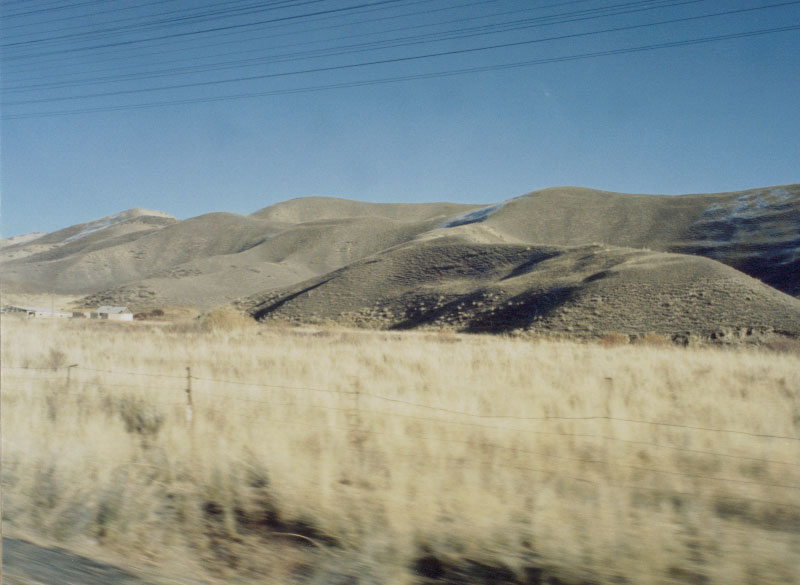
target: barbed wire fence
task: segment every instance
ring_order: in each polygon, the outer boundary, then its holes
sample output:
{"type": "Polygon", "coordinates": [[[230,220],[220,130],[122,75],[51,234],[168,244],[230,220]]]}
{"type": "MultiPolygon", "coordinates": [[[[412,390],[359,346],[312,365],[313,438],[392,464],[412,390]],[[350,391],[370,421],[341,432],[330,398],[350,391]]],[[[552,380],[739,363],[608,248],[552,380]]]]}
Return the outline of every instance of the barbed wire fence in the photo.
{"type": "MultiPolygon", "coordinates": [[[[206,411],[223,417],[228,410],[213,403],[217,399],[232,400],[249,406],[250,412],[237,412],[237,419],[277,425],[298,426],[310,431],[339,432],[347,437],[348,449],[359,458],[383,453],[368,447],[369,437],[408,438],[390,430],[380,430],[366,423],[365,417],[382,417],[445,427],[455,431],[447,434],[419,433],[416,438],[469,448],[475,446],[473,438],[463,436],[467,430],[512,432],[524,436],[543,436],[600,442],[604,452],[601,457],[584,457],[554,453],[544,449],[528,449],[516,445],[491,444],[490,458],[484,460],[477,455],[469,462],[474,465],[484,464],[513,471],[555,474],[564,480],[596,486],[603,485],[623,489],[664,493],[665,487],[616,482],[613,478],[617,469],[654,476],[685,478],[706,485],[747,486],[766,489],[774,496],[776,490],[784,496],[779,499],[758,498],[747,495],[668,489],[670,494],[715,502],[722,500],[764,504],[800,513],[800,484],[787,480],[762,481],[757,478],[720,476],[710,472],[692,472],[617,461],[611,454],[613,444],[625,444],[643,448],[742,463],[772,465],[784,470],[780,477],[793,476],[793,470],[800,469],[800,459],[785,460],[689,447],[671,443],[625,438],[615,433],[615,425],[669,429],[678,432],[744,437],[757,443],[769,452],[774,444],[800,445],[800,437],[762,432],[755,430],[726,428],[615,416],[608,406],[603,413],[578,416],[492,414],[462,410],[365,391],[356,383],[352,389],[341,389],[286,385],[195,376],[188,365],[183,375],[84,367],[77,364],[38,368],[1,364],[4,387],[39,381],[61,383],[70,391],[91,388],[116,392],[153,390],[154,386],[120,382],[117,377],[143,377],[158,380],[160,396],[147,395],[148,402],[174,407],[184,405],[187,431],[193,444],[196,420],[206,411]],[[344,415],[345,423],[313,423],[300,417],[279,417],[270,412],[269,407],[295,407],[309,411],[336,412],[344,415]],[[591,478],[546,466],[546,461],[597,466],[591,478]],[[552,422],[573,424],[602,423],[599,430],[586,432],[541,428],[541,424],[552,422]],[[321,404],[297,399],[300,394],[336,397],[335,404],[321,404]],[[243,395],[242,389],[264,391],[259,396],[243,395]],[[291,393],[291,399],[271,395],[276,391],[291,393]],[[84,371],[95,377],[90,380],[81,378],[84,371]],[[255,410],[258,404],[268,410],[255,410]]],[[[439,469],[442,463],[464,465],[463,457],[444,455],[433,459],[419,457],[417,453],[402,452],[422,467],[439,469]]],[[[606,377],[597,383],[606,386],[609,394],[614,391],[613,378],[606,377]]]]}

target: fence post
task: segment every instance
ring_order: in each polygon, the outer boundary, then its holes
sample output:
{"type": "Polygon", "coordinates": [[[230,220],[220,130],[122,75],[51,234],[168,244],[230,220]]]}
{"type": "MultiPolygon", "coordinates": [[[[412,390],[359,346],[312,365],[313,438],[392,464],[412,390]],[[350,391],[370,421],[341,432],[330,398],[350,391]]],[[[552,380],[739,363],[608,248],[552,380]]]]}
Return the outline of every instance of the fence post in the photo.
{"type": "Polygon", "coordinates": [[[365,479],[365,468],[366,462],[363,450],[366,439],[366,434],[363,428],[362,419],[360,409],[360,380],[356,379],[353,384],[354,392],[352,393],[354,401],[354,412],[350,418],[351,426],[348,430],[349,434],[348,439],[353,451],[355,458],[355,475],[353,483],[359,486],[365,479]]]}
{"type": "MultiPolygon", "coordinates": [[[[606,476],[605,480],[607,493],[611,495],[611,505],[613,512],[613,518],[621,521],[621,507],[618,500],[617,494],[613,493],[615,489],[613,485],[614,472],[612,471],[614,466],[611,460],[611,447],[614,436],[614,422],[613,418],[614,412],[612,405],[614,397],[614,377],[605,377],[606,387],[605,430],[604,446],[605,454],[605,472],[606,476]]],[[[611,524],[611,530],[613,537],[613,544],[615,548],[619,545],[619,527],[616,520],[611,524]]]]}
{"type": "MultiPolygon", "coordinates": [[[[604,442],[606,460],[608,465],[610,443],[613,430],[613,422],[612,417],[613,413],[611,405],[614,394],[614,378],[608,376],[604,378],[606,385],[605,414],[606,425],[605,426],[606,436],[604,442]]],[[[607,474],[611,466],[607,465],[607,474]]]]}
{"type": "Polygon", "coordinates": [[[186,366],[187,378],[187,386],[185,391],[187,396],[186,415],[186,419],[188,424],[193,425],[193,406],[192,399],[191,376],[191,368],[186,366]]]}
{"type": "Polygon", "coordinates": [[[79,366],[77,365],[79,364],[71,364],[73,365],[69,365],[66,367],[67,371],[67,386],[70,386],[71,380],[71,369],[79,366]]]}
{"type": "MultiPolygon", "coordinates": [[[[353,419],[354,421],[354,429],[352,429],[352,441],[355,447],[360,450],[363,441],[362,437],[361,428],[360,399],[360,387],[356,383],[354,396],[355,410],[353,419]]],[[[359,452],[359,459],[361,455],[359,452]]]]}

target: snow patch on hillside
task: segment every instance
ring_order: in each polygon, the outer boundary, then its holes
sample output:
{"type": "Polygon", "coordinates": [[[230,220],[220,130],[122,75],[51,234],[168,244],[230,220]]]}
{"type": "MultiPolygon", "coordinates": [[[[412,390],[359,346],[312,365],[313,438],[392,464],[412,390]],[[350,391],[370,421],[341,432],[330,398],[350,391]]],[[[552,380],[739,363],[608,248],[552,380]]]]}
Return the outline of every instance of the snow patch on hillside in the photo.
{"type": "Polygon", "coordinates": [[[792,200],[797,198],[782,188],[773,188],[754,193],[750,193],[741,195],[731,202],[727,202],[723,204],[713,204],[704,210],[702,217],[719,221],[726,219],[730,221],[747,220],[763,216],[767,213],[783,211],[789,208],[792,200]]]}
{"type": "Polygon", "coordinates": [[[142,216],[160,217],[174,219],[171,215],[158,211],[154,211],[136,208],[125,211],[100,218],[83,224],[81,231],[65,239],[63,243],[68,243],[74,241],[101,230],[130,221],[142,216]]]}
{"type": "Polygon", "coordinates": [[[501,203],[490,205],[486,207],[460,214],[453,217],[442,225],[443,228],[450,228],[475,223],[483,222],[504,206],[505,206],[507,202],[501,202],[501,203]]]}
{"type": "Polygon", "coordinates": [[[732,254],[739,258],[760,258],[765,262],[780,264],[795,262],[800,256],[800,227],[797,222],[800,204],[799,197],[780,187],[744,194],[723,203],[715,203],[706,208],[691,228],[699,242],[723,246],[708,251],[709,256],[720,259],[729,258],[732,254]],[[769,241],[761,250],[757,243],[765,238],[769,241]]]}

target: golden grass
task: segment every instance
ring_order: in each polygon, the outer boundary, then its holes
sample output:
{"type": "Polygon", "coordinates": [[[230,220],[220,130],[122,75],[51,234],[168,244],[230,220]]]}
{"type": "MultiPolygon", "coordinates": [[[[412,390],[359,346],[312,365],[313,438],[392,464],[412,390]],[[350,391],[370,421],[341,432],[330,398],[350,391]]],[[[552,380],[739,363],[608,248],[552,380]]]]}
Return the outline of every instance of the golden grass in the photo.
{"type": "Polygon", "coordinates": [[[198,574],[282,584],[304,573],[314,583],[334,581],[333,575],[356,575],[362,583],[413,583],[415,561],[426,556],[466,571],[467,559],[512,571],[522,580],[526,569],[543,568],[567,582],[662,584],[705,583],[783,585],[800,582],[800,440],[800,424],[800,359],[797,354],[665,347],[658,345],[595,345],[477,336],[235,326],[236,318],[224,313],[198,326],[22,321],[6,318],[2,324],[3,527],[76,545],[90,541],[163,567],[179,558],[198,574]],[[186,411],[186,367],[192,367],[192,418],[186,411]],[[32,369],[78,364],[70,369],[32,369]],[[752,433],[722,432],[673,425],[752,433]]]}

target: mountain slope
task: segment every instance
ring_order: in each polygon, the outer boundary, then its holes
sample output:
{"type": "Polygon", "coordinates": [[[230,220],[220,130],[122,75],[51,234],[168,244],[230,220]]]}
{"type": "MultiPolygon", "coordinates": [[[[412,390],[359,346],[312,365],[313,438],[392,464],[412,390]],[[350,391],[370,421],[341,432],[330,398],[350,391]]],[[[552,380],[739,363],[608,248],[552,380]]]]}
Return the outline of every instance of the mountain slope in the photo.
{"type": "Polygon", "coordinates": [[[599,243],[661,251],[688,253],[710,257],[741,270],[795,296],[800,294],[800,184],[731,193],[673,196],[619,194],[581,188],[561,187],[536,191],[497,206],[478,221],[499,233],[531,244],[576,245],[599,243]]]}
{"type": "Polygon", "coordinates": [[[85,305],[153,303],[171,305],[190,305],[201,308],[207,308],[230,301],[241,296],[290,285],[316,275],[323,274],[400,243],[407,242],[432,227],[430,222],[400,222],[387,219],[361,218],[306,223],[283,229],[270,222],[241,217],[261,229],[256,231],[257,237],[248,240],[243,229],[239,234],[242,239],[234,248],[216,243],[215,250],[223,250],[223,254],[202,255],[171,264],[170,268],[153,273],[148,277],[123,286],[98,291],[85,300],[85,305]],[[264,229],[271,225],[274,231],[264,229]]]}
{"type": "Polygon", "coordinates": [[[466,331],[502,332],[522,329],[540,332],[563,332],[592,336],[614,332],[634,334],[653,331],[669,335],[709,335],[724,333],[748,336],[778,330],[790,335],[800,335],[800,301],[716,261],[700,257],[606,246],[534,247],[509,244],[475,244],[461,237],[443,238],[403,245],[295,286],[242,300],[238,305],[259,319],[277,319],[301,322],[333,322],[381,328],[450,327],[466,331]]]}
{"type": "Polygon", "coordinates": [[[0,263],[25,260],[26,263],[49,262],[85,252],[115,245],[117,240],[121,238],[135,239],[136,236],[155,231],[178,222],[176,218],[162,212],[142,209],[131,209],[119,213],[104,217],[85,223],[72,226],[47,234],[40,234],[36,237],[25,236],[7,239],[0,250],[0,263]]]}
{"type": "Polygon", "coordinates": [[[800,296],[800,184],[730,193],[674,196],[631,195],[570,187],[546,189],[490,205],[430,204],[379,204],[318,197],[296,199],[272,205],[247,216],[228,213],[212,213],[181,221],[159,212],[132,210],[0,248],[3,288],[86,295],[82,305],[126,304],[135,309],[178,305],[204,309],[247,296],[246,306],[260,311],[279,301],[281,308],[263,313],[296,320],[331,319],[395,327],[442,324],[469,330],[505,330],[523,328],[573,332],[658,330],[661,324],[670,330],[707,331],[709,326],[767,329],[794,325],[798,306],[764,282],[786,293],[800,296]],[[482,309],[458,307],[473,297],[482,309]],[[309,299],[328,294],[322,309],[309,299]],[[285,299],[309,287],[316,293],[285,299]],[[738,268],[763,282],[748,279],[738,268]],[[481,287],[494,292],[485,297],[481,287]]]}

